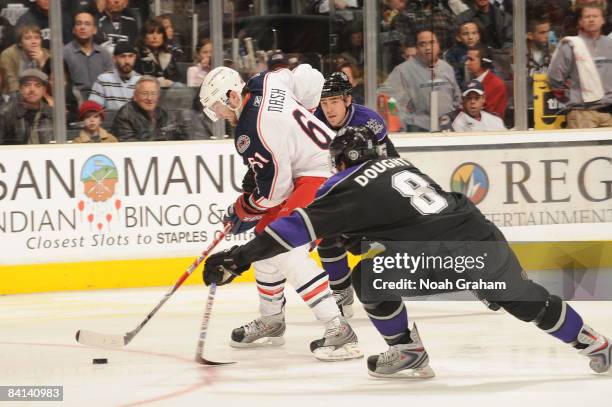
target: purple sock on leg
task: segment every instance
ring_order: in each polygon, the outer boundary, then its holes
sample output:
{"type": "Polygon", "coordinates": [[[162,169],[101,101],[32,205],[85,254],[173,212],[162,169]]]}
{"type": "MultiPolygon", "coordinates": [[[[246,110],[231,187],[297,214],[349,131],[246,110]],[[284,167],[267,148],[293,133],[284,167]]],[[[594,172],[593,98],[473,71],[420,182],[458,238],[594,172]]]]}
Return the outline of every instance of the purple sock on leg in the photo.
{"type": "Polygon", "coordinates": [[[337,282],[340,283],[346,281],[346,280],[350,273],[350,269],[348,265],[348,261],[347,257],[342,258],[342,259],[331,262],[322,262],[323,267],[328,274],[330,282],[332,286],[337,282]]]}
{"type": "Polygon", "coordinates": [[[400,305],[392,314],[387,316],[378,315],[374,315],[368,311],[368,316],[380,334],[384,337],[387,342],[391,342],[405,334],[408,330],[408,320],[406,308],[402,302],[400,305]]]}
{"type": "Polygon", "coordinates": [[[566,343],[570,343],[576,340],[583,325],[583,321],[581,317],[571,306],[564,302],[560,319],[556,326],[546,331],[548,333],[566,343]]]}

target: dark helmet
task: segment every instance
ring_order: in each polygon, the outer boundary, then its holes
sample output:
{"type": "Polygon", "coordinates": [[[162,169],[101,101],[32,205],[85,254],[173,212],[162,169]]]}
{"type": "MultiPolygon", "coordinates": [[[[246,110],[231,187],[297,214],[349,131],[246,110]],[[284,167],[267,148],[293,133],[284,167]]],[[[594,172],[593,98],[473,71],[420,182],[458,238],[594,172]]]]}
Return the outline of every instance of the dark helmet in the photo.
{"type": "Polygon", "coordinates": [[[331,74],[326,78],[321,94],[321,98],[324,98],[341,95],[342,96],[346,96],[350,94],[352,90],[352,86],[349,81],[347,75],[343,72],[338,71],[331,74]]]}
{"type": "Polygon", "coordinates": [[[355,127],[348,126],[341,129],[329,145],[329,149],[332,167],[335,168],[341,163],[345,164],[347,168],[372,159],[386,157],[386,146],[383,144],[379,144],[377,137],[371,129],[365,126],[355,127]]]}
{"type": "Polygon", "coordinates": [[[288,57],[280,50],[276,50],[268,57],[268,70],[272,71],[273,70],[281,68],[287,68],[289,65],[288,57]]]}

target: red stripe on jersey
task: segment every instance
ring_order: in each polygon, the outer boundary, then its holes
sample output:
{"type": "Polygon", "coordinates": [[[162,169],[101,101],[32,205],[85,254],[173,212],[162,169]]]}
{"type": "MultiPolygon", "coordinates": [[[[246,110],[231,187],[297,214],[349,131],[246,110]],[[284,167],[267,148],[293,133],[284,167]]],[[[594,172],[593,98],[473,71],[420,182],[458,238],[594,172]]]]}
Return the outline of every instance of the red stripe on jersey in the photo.
{"type": "Polygon", "coordinates": [[[304,301],[308,301],[321,292],[328,288],[330,282],[326,279],[324,282],[314,289],[308,293],[303,295],[302,297],[304,301]]]}

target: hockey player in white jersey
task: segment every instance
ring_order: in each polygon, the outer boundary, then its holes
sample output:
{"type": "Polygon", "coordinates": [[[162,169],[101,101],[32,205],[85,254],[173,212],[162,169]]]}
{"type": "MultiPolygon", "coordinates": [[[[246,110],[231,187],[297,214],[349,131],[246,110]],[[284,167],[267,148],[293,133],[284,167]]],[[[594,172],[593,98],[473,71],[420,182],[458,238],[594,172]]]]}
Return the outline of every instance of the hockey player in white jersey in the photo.
{"type": "MultiPolygon", "coordinates": [[[[219,67],[209,73],[201,86],[200,97],[205,113],[214,121],[222,117],[236,126],[235,147],[249,169],[242,186],[245,192],[227,211],[225,221],[231,223],[233,233],[241,233],[257,223],[256,232],[260,233],[273,220],[288,215],[296,208],[304,207],[312,201],[318,188],[331,175],[327,149],[335,134],[309,112],[318,105],[323,81],[323,76],[309,65],[300,65],[293,71],[285,69],[257,74],[245,85],[238,72],[226,67],[219,67]]],[[[307,247],[301,247],[264,261],[253,263],[260,300],[261,317],[232,331],[231,345],[235,347],[277,346],[284,344],[284,287],[287,279],[312,310],[318,320],[325,324],[324,338],[311,342],[310,349],[318,360],[342,360],[363,357],[355,333],[342,315],[331,294],[327,273],[320,269],[309,256],[307,247]]]]}

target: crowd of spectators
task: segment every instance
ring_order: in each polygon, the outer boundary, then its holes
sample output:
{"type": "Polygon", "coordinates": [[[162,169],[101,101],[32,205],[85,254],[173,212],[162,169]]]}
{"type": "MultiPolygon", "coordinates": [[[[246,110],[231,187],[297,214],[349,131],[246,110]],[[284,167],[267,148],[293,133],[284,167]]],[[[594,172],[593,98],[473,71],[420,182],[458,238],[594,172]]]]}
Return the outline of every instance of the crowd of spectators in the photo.
{"type": "MultiPolygon", "coordinates": [[[[186,87],[184,75],[176,63],[184,60],[185,52],[175,39],[171,14],[148,19],[150,4],[146,1],[118,0],[62,0],[63,40],[63,58],[66,110],[68,128],[74,142],[144,141],[153,140],[178,140],[188,138],[189,127],[181,110],[190,106],[196,91],[186,87]],[[160,106],[162,89],[184,88],[179,104],[171,112],[160,106]]],[[[0,17],[0,110],[0,144],[44,144],[53,142],[52,109],[55,105],[52,89],[55,76],[51,68],[49,16],[50,0],[0,0],[0,8],[7,17],[0,17]]],[[[203,59],[197,65],[202,68],[210,65],[210,54],[207,61],[203,59]]]]}
{"type": "MultiPolygon", "coordinates": [[[[382,71],[389,73],[378,91],[397,101],[403,131],[428,131],[431,111],[446,119],[460,104],[456,89],[465,90],[474,79],[480,81],[484,87],[483,111],[497,115],[510,128],[513,123],[512,97],[513,89],[512,54],[514,42],[511,0],[467,0],[459,1],[427,0],[385,0],[380,39],[383,48],[382,71]],[[419,37],[423,32],[433,33],[440,54],[424,59],[418,48],[419,37]],[[430,110],[430,93],[437,89],[437,109],[430,110]],[[454,71],[454,80],[449,79],[447,66],[442,62],[448,62],[454,71]],[[443,61],[438,60],[437,55],[441,55],[443,61]]],[[[529,106],[533,110],[533,78],[535,74],[545,74],[553,93],[568,114],[567,128],[577,128],[610,126],[609,115],[612,103],[612,90],[609,86],[612,75],[612,38],[612,0],[527,0],[527,59],[529,106]],[[582,37],[584,53],[578,58],[576,44],[582,37]],[[585,102],[584,88],[594,88],[598,90],[595,96],[588,95],[585,102]],[[578,61],[588,60],[588,68],[578,61]]]]}
{"type": "MultiPolygon", "coordinates": [[[[201,32],[191,59],[191,47],[181,43],[181,34],[175,30],[177,15],[195,12],[201,1],[186,1],[154,18],[152,14],[152,2],[148,0],[62,0],[63,82],[66,86],[66,110],[70,133],[75,142],[96,142],[198,139],[212,137],[212,126],[199,111],[197,89],[212,67],[212,44],[207,30],[201,32]]],[[[438,119],[441,129],[452,130],[456,127],[444,125],[449,119],[474,114],[499,128],[499,123],[488,116],[495,115],[508,128],[512,127],[512,57],[513,43],[512,0],[380,0],[379,93],[396,100],[402,131],[429,132],[438,119]],[[482,84],[482,94],[474,82],[482,84]],[[432,90],[436,93],[432,110],[432,90]],[[431,112],[439,116],[432,121],[431,112]]],[[[547,74],[553,94],[566,109],[569,128],[612,126],[612,36],[612,0],[527,0],[527,67],[530,79],[536,74],[547,74]]],[[[50,53],[49,0],[0,0],[0,144],[53,143],[51,109],[55,104],[51,85],[55,80],[50,53]]],[[[330,35],[340,37],[330,43],[330,50],[321,50],[323,73],[343,71],[352,83],[356,103],[364,103],[364,65],[363,0],[302,0],[303,13],[331,17],[330,35]]],[[[245,76],[266,68],[266,58],[276,58],[290,68],[301,60],[300,56],[271,51],[258,53],[258,65],[245,71],[245,76]]],[[[270,12],[286,13],[289,2],[269,0],[270,12]]],[[[248,47],[240,46],[237,67],[244,68],[248,47]]],[[[235,8],[253,12],[253,2],[235,1],[235,8]]],[[[226,58],[232,55],[229,43],[223,45],[226,58]]],[[[240,39],[248,35],[248,29],[241,28],[240,39]]],[[[484,130],[475,124],[468,127],[484,130]]]]}

